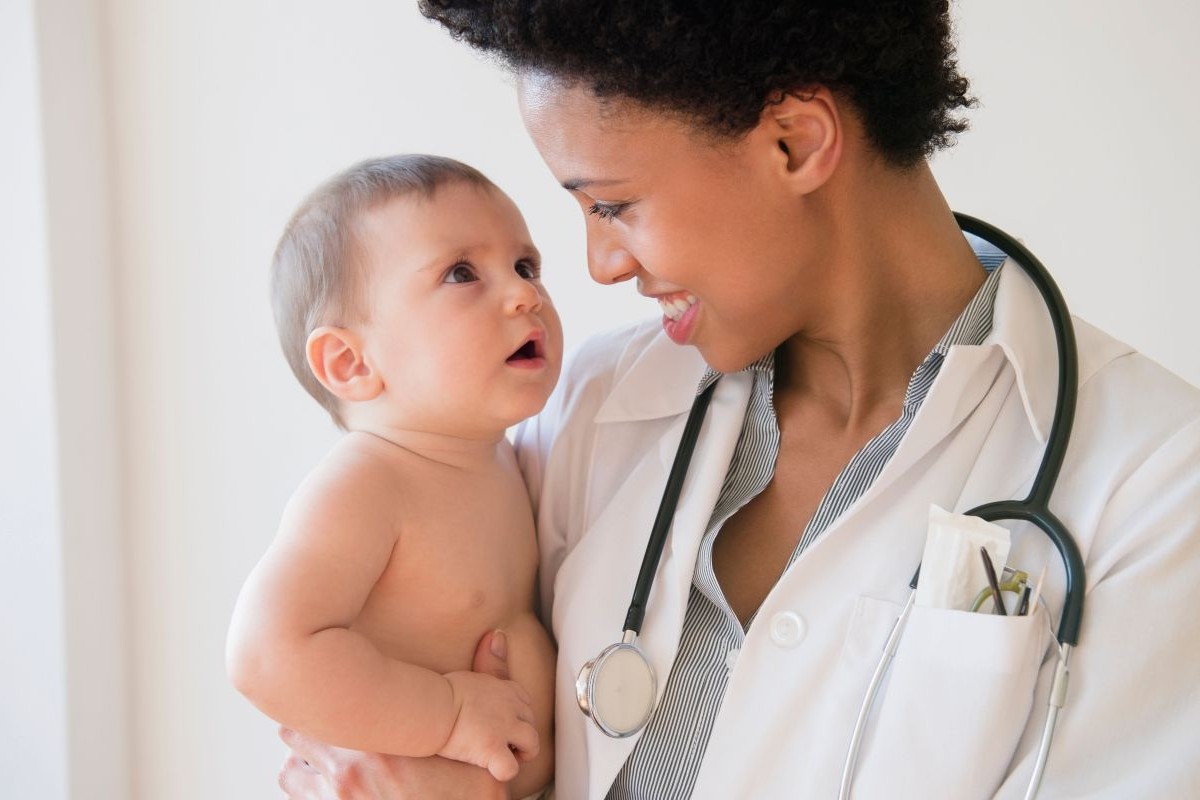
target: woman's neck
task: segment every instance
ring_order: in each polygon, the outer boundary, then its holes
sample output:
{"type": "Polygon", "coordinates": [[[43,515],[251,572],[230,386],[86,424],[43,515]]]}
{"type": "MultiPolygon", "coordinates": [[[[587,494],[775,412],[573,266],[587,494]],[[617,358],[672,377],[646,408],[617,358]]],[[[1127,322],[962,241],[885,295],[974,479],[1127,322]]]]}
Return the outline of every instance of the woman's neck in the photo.
{"type": "Polygon", "coordinates": [[[776,392],[825,405],[832,419],[841,420],[847,430],[875,426],[881,414],[894,417],[899,411],[911,375],[976,293],[986,275],[962,234],[927,165],[923,164],[904,172],[876,166],[845,175],[826,201],[827,213],[843,222],[830,242],[828,279],[814,289],[824,295],[826,312],[784,343],[777,354],[776,392]]]}

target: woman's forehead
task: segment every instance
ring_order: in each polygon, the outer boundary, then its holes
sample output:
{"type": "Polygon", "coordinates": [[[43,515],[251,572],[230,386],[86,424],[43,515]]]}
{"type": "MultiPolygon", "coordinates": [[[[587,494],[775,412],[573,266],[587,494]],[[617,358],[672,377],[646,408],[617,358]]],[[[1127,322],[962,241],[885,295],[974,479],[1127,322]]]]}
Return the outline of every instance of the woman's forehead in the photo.
{"type": "Polygon", "coordinates": [[[623,171],[643,171],[697,144],[698,139],[678,116],[649,108],[626,98],[597,97],[586,85],[543,74],[522,73],[518,83],[518,100],[523,120],[535,145],[559,181],[565,185],[591,181],[624,179],[623,171]]]}
{"type": "Polygon", "coordinates": [[[604,133],[632,132],[653,126],[668,116],[628,98],[597,96],[584,82],[569,80],[543,72],[525,71],[520,74],[518,81],[518,104],[527,125],[532,123],[557,127],[582,125],[601,129],[604,133]]]}

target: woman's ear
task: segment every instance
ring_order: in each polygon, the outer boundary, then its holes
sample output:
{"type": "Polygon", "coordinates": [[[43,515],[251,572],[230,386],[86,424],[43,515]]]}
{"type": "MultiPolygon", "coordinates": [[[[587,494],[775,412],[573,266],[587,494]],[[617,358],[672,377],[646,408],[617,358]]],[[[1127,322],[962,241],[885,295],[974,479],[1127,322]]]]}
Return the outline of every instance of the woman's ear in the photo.
{"type": "Polygon", "coordinates": [[[780,164],[785,178],[798,193],[807,194],[823,186],[831,177],[841,158],[845,133],[837,98],[827,88],[818,87],[814,89],[784,93],[776,100],[769,102],[764,108],[758,127],[765,144],[772,146],[781,154],[780,164]]]}
{"type": "Polygon", "coordinates": [[[309,336],[306,343],[306,352],[308,364],[314,376],[328,391],[340,400],[351,402],[360,402],[372,400],[382,392],[384,387],[382,377],[365,358],[361,339],[351,331],[339,327],[323,326],[314,330],[309,336]]]}

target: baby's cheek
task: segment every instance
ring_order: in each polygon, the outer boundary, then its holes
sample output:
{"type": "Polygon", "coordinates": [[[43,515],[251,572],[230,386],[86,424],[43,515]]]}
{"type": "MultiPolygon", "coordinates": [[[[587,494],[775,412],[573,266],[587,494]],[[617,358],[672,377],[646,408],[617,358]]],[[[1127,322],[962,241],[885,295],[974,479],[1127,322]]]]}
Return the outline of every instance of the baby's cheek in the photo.
{"type": "Polygon", "coordinates": [[[545,294],[543,289],[543,295],[545,299],[542,312],[542,317],[547,326],[549,339],[556,347],[561,347],[562,339],[562,335],[561,322],[556,309],[548,294],[545,294]]]}

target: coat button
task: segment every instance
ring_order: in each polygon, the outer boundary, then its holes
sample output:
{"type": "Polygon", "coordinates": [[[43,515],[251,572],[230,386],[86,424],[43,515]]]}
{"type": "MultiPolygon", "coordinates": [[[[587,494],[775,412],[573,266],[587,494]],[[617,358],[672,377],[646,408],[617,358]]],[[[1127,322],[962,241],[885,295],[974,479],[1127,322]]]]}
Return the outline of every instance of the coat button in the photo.
{"type": "Polygon", "coordinates": [[[806,633],[806,625],[802,617],[791,611],[784,611],[775,614],[770,621],[770,638],[778,646],[788,648],[794,647],[802,641],[806,633]]]}

